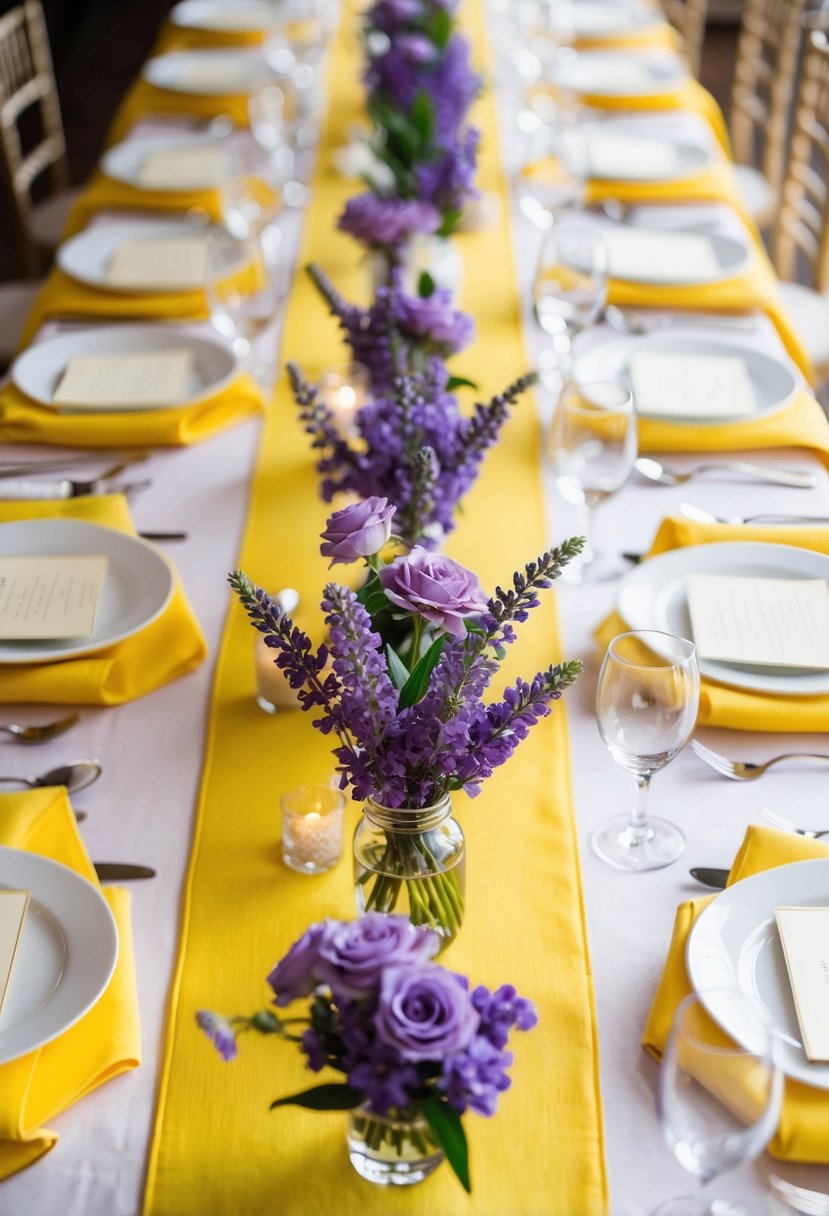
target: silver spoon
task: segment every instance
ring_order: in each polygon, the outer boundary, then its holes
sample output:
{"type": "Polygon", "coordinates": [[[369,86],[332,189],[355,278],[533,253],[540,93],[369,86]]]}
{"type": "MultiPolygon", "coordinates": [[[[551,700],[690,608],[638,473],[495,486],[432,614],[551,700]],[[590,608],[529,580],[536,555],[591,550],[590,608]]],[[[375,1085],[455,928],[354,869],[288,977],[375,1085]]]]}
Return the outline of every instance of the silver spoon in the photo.
{"type": "Polygon", "coordinates": [[[701,473],[708,472],[720,473],[727,472],[739,473],[761,482],[797,488],[814,488],[816,481],[814,475],[796,470],[774,469],[739,461],[726,461],[701,464],[686,472],[680,472],[670,468],[651,458],[638,458],[635,462],[635,469],[648,480],[662,484],[674,486],[686,483],[701,473]]]}
{"type": "Polygon", "coordinates": [[[0,776],[0,784],[18,784],[34,788],[57,786],[65,786],[70,793],[84,789],[96,781],[101,774],[103,768],[97,760],[79,760],[54,768],[39,776],[34,777],[18,776],[0,776]]]}
{"type": "Polygon", "coordinates": [[[687,314],[666,314],[650,317],[643,316],[629,309],[610,304],[604,309],[604,317],[613,327],[623,332],[639,336],[649,335],[655,331],[663,330],[676,323],[695,328],[700,326],[744,332],[753,332],[756,328],[756,321],[749,316],[703,314],[691,312],[687,314]]]}
{"type": "Polygon", "coordinates": [[[829,524],[829,516],[815,516],[780,513],[768,513],[746,516],[717,516],[690,503],[680,503],[679,512],[682,516],[695,522],[737,525],[748,525],[754,523],[781,524],[802,524],[825,525],[829,524]]]}
{"type": "Polygon", "coordinates": [[[15,723],[0,724],[0,732],[4,732],[12,735],[21,742],[27,744],[35,744],[53,739],[71,729],[80,719],[80,714],[76,713],[65,718],[49,723],[37,725],[23,725],[15,723]]]}

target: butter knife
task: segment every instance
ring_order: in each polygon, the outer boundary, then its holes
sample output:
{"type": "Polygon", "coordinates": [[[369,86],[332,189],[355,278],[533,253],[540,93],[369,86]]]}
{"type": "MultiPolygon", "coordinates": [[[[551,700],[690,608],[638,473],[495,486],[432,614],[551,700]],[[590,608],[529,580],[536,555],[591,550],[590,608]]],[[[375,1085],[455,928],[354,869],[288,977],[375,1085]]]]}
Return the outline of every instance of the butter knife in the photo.
{"type": "Polygon", "coordinates": [[[156,874],[155,870],[147,866],[128,863],[96,862],[93,863],[99,882],[128,881],[153,878],[156,874]]]}
{"type": "Polygon", "coordinates": [[[151,485],[149,480],[120,484],[113,484],[104,480],[78,481],[69,479],[37,481],[26,479],[10,479],[0,481],[0,500],[11,500],[69,499],[82,496],[121,493],[128,497],[132,494],[151,485]]]}
{"type": "Polygon", "coordinates": [[[691,876],[703,885],[716,889],[725,889],[730,871],[727,869],[707,867],[695,867],[690,870],[691,876]]]}

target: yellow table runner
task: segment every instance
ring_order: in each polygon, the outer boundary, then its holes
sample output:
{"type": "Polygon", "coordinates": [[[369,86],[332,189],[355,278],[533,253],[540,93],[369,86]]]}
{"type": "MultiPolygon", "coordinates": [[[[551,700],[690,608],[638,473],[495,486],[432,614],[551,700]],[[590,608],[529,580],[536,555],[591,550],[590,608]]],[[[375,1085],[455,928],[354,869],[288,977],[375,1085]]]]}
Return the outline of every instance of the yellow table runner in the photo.
{"type": "MultiPolygon", "coordinates": [[[[56,1145],[58,1134],[42,1126],[107,1080],[138,1066],[141,1061],[141,1038],[134,962],[129,892],[109,885],[103,892],[118,927],[119,955],[114,974],[101,998],[81,1020],[58,1038],[31,1053],[0,1066],[0,1181],[36,1161],[56,1145]]],[[[0,795],[0,844],[42,855],[67,866],[94,883],[98,883],[76,825],[67,793],[62,786],[0,795]]]]}
{"type": "MultiPolygon", "coordinates": [[[[254,704],[252,658],[254,635],[238,605],[231,606],[218,664],[196,834],[185,896],[182,934],[145,1203],[146,1216],[274,1211],[287,1216],[380,1216],[394,1205],[424,1216],[602,1216],[606,1200],[592,980],[586,946],[563,703],[529,738],[473,804],[456,798],[469,849],[468,920],[446,962],[484,983],[510,982],[538,1002],[542,1026],[517,1044],[512,1086],[496,1119],[468,1118],[474,1195],[469,1200],[446,1167],[409,1194],[394,1197],[361,1181],[346,1162],[344,1117],[294,1110],[268,1113],[270,1100],[309,1083],[297,1052],[288,1045],[246,1037],[242,1058],[231,1067],[222,1065],[193,1023],[196,1009],[248,1010],[266,1002],[265,972],[308,923],[325,915],[354,916],[349,862],[314,880],[280,866],[278,793],[306,781],[327,781],[333,768],[327,742],[298,711],[267,717],[254,704]]],[[[268,416],[240,564],[268,587],[295,586],[312,612],[328,574],[316,538],[328,512],[318,500],[311,453],[284,383],[268,416]]],[[[520,403],[469,498],[450,549],[492,587],[544,548],[538,428],[530,401],[520,403]]],[[[464,258],[466,307],[473,305],[479,338],[463,363],[488,390],[497,391],[526,367],[505,206],[496,227],[458,241],[464,258]]],[[[361,282],[354,243],[334,230],[335,217],[354,187],[334,176],[330,157],[360,110],[359,64],[351,11],[347,13],[329,64],[328,119],[299,263],[317,259],[349,296],[361,282]]],[[[343,357],[336,330],[310,284],[300,275],[287,312],[284,351],[310,372],[343,357]]],[[[524,630],[507,674],[534,673],[558,654],[555,614],[549,600],[524,630]]],[[[474,116],[485,131],[479,186],[505,196],[496,150],[494,103],[487,95],[474,116]]],[[[479,5],[468,4],[477,60],[483,57],[483,28],[479,5]]]]}
{"type": "MultiPolygon", "coordinates": [[[[703,679],[701,683],[699,718],[700,725],[759,731],[829,731],[829,695],[813,696],[782,696],[728,687],[703,679]]],[[[829,554],[829,527],[816,525],[735,525],[699,524],[687,520],[670,518],[663,521],[647,557],[682,546],[731,541],[787,544],[829,554]]],[[[613,612],[596,631],[597,639],[604,650],[613,637],[631,628],[618,612],[613,612]]]]}
{"type": "MultiPolygon", "coordinates": [[[[829,1164],[829,1096],[826,1092],[786,1078],[783,1106],[777,1133],[767,1149],[774,1157],[794,1161],[829,1164]]],[[[673,1016],[678,1004],[691,990],[685,964],[685,952],[688,936],[696,919],[714,897],[708,896],[688,901],[679,906],[666,962],[641,1041],[651,1054],[660,1059],[670,1033],[673,1016]]],[[[730,872],[729,885],[758,872],[794,862],[829,857],[829,846],[821,842],[757,826],[750,826],[730,872]]],[[[721,1034],[723,1046],[729,1042],[727,1036],[721,1034]]]]}
{"type": "MultiPolygon", "coordinates": [[[[136,699],[197,668],[206,658],[207,646],[199,623],[188,601],[177,573],[172,599],[162,614],[146,628],[121,642],[93,654],[46,664],[5,664],[0,671],[0,703],[35,702],[54,704],[76,704],[113,705],[136,699]]],[[[93,523],[131,533],[135,531],[125,500],[122,496],[91,496],[61,501],[0,501],[0,523],[35,518],[67,518],[93,523]]]]}

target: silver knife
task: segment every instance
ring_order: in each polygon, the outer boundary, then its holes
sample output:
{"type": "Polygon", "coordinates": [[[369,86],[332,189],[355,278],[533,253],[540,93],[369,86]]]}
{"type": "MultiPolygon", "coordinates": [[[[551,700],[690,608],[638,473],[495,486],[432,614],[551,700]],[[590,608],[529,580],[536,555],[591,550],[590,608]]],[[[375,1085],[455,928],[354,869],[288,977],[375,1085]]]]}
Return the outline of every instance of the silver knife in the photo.
{"type": "Polygon", "coordinates": [[[707,867],[695,867],[690,870],[690,875],[703,885],[716,889],[725,889],[730,871],[727,869],[707,867]]]}
{"type": "Polygon", "coordinates": [[[94,862],[93,865],[99,880],[102,882],[139,880],[153,878],[156,874],[155,870],[147,866],[128,863],[94,862]]]}
{"type": "Polygon", "coordinates": [[[25,479],[13,480],[0,480],[0,500],[15,500],[68,499],[81,496],[116,493],[121,493],[128,497],[132,494],[151,485],[150,480],[116,485],[102,480],[86,481],[77,481],[68,479],[39,481],[25,479]]]}

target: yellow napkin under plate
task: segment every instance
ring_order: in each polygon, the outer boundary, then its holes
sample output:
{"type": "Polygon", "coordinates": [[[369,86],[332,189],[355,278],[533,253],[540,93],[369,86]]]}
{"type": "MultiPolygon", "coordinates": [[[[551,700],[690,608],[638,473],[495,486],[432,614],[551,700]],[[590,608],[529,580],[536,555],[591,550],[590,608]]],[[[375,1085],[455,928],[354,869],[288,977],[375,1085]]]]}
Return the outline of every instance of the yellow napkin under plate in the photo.
{"type": "MultiPolygon", "coordinates": [[[[758,731],[801,732],[821,732],[829,730],[829,694],[813,696],[781,696],[762,692],[732,688],[703,679],[700,687],[699,725],[758,731]]],[[[700,524],[677,518],[663,520],[646,558],[679,547],[723,541],[755,541],[791,545],[829,554],[829,527],[816,525],[732,525],[700,524]]],[[[596,630],[595,637],[604,649],[615,636],[631,628],[615,610],[596,630]]]]}
{"type": "MultiPolygon", "coordinates": [[[[179,577],[177,573],[171,602],[157,619],[140,632],[99,652],[51,663],[3,665],[0,669],[0,703],[34,702],[58,704],[115,705],[136,699],[197,668],[207,656],[207,646],[199,623],[188,601],[179,577]]],[[[64,501],[0,502],[0,523],[35,518],[68,518],[97,524],[133,534],[135,530],[124,497],[115,495],[81,497],[64,501]]]]}
{"type": "Polygon", "coordinates": [[[176,25],[168,17],[163,24],[153,51],[154,56],[182,50],[204,49],[241,48],[261,46],[269,35],[263,30],[239,30],[190,28],[176,25]]]}
{"type": "Polygon", "coordinates": [[[158,87],[139,77],[129,89],[116,114],[107,136],[106,146],[121,142],[139,120],[156,115],[171,115],[202,120],[206,123],[219,116],[228,116],[236,128],[245,129],[249,127],[247,94],[236,95],[200,94],[179,92],[158,87]]]}
{"type": "Polygon", "coordinates": [[[187,406],[138,411],[79,413],[62,413],[33,401],[10,383],[0,390],[0,441],[86,447],[104,447],[189,446],[206,441],[262,411],[264,404],[263,392],[251,375],[242,373],[220,392],[187,406]]]}
{"type": "MultiPolygon", "coordinates": [[[[777,1132],[769,1147],[769,1153],[780,1159],[829,1165],[829,1093],[786,1077],[782,1112],[777,1132]]],[[[687,901],[679,906],[666,962],[643,1033],[642,1044],[656,1059],[660,1059],[668,1039],[675,1011],[680,1001],[692,991],[685,966],[685,951],[689,933],[697,918],[715,895],[687,901]]],[[[793,862],[829,857],[829,846],[821,842],[753,825],[748,828],[729,875],[728,885],[759,872],[793,862]]],[[[729,1044],[728,1036],[721,1034],[723,1045],[729,1044]]]]}
{"type": "MultiPolygon", "coordinates": [[[[107,1080],[136,1067],[141,1063],[141,1038],[130,912],[130,895],[124,889],[108,886],[103,893],[116,921],[119,940],[118,960],[111,981],[95,1006],[74,1025],[55,1040],[20,1058],[0,1066],[0,1181],[38,1160],[54,1146],[59,1136],[43,1125],[107,1080]]],[[[41,855],[65,865],[97,885],[95,873],[79,835],[67,792],[62,786],[0,795],[0,844],[41,855]]]]}

